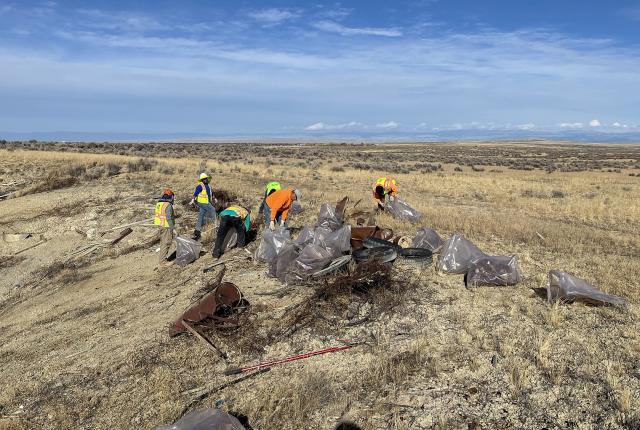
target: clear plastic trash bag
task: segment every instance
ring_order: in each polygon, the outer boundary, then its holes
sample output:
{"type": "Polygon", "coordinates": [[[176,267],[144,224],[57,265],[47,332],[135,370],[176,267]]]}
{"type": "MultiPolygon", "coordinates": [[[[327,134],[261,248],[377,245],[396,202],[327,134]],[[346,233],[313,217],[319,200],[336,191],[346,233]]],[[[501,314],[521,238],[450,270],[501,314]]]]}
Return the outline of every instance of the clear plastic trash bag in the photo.
{"type": "Polygon", "coordinates": [[[289,273],[286,277],[287,283],[305,280],[309,278],[314,273],[327,267],[332,260],[332,256],[330,252],[322,246],[315,244],[309,244],[301,251],[298,257],[290,268],[289,273]]]}
{"type": "Polygon", "coordinates": [[[589,304],[622,307],[628,307],[628,302],[625,298],[605,293],[581,279],[562,271],[552,269],[549,273],[549,280],[547,286],[547,297],[549,304],[558,301],[566,302],[581,301],[589,304]]]}
{"type": "Polygon", "coordinates": [[[176,246],[176,255],[175,264],[183,267],[189,264],[194,261],[199,257],[202,247],[201,243],[191,239],[185,237],[179,236],[175,236],[176,246]]]}
{"type": "Polygon", "coordinates": [[[409,222],[413,223],[417,223],[421,218],[421,214],[413,208],[408,204],[398,197],[395,197],[392,201],[390,200],[386,202],[385,207],[385,211],[389,212],[393,217],[398,219],[411,221],[409,222]]]}
{"type": "Polygon", "coordinates": [[[287,243],[291,241],[290,232],[286,229],[282,228],[278,228],[272,232],[270,229],[265,229],[263,232],[261,241],[254,255],[255,259],[265,262],[270,262],[276,259],[280,250],[287,243]]]}
{"type": "Polygon", "coordinates": [[[301,246],[294,242],[289,242],[284,245],[280,251],[277,258],[275,266],[275,271],[274,276],[278,278],[282,282],[286,282],[286,276],[289,270],[293,263],[298,257],[300,253],[301,246]]]}
{"type": "Polygon", "coordinates": [[[443,245],[437,265],[437,269],[448,274],[465,274],[469,269],[473,261],[483,257],[488,257],[483,252],[461,234],[456,233],[443,245]]]}
{"type": "Polygon", "coordinates": [[[428,228],[420,228],[412,242],[411,247],[416,248],[422,248],[427,249],[435,253],[441,250],[445,242],[438,234],[435,230],[428,228]]]}
{"type": "Polygon", "coordinates": [[[300,245],[303,246],[314,241],[315,235],[315,230],[312,228],[308,226],[304,226],[302,230],[296,239],[295,242],[300,245]]]}
{"type": "Polygon", "coordinates": [[[517,256],[490,256],[482,257],[473,261],[465,277],[466,285],[468,287],[479,285],[509,286],[518,284],[522,279],[522,273],[520,269],[517,256]]]}
{"type": "Polygon", "coordinates": [[[338,229],[343,225],[342,221],[338,215],[335,207],[329,203],[324,203],[321,207],[316,227],[322,227],[334,231],[338,229]]]}
{"type": "Polygon", "coordinates": [[[161,426],[156,427],[155,430],[247,430],[237,418],[219,409],[206,408],[208,409],[195,410],[188,413],[171,425],[161,426]]]}
{"type": "Polygon", "coordinates": [[[333,258],[336,258],[351,250],[351,225],[345,225],[345,226],[326,235],[323,239],[325,249],[330,252],[333,258]]]}

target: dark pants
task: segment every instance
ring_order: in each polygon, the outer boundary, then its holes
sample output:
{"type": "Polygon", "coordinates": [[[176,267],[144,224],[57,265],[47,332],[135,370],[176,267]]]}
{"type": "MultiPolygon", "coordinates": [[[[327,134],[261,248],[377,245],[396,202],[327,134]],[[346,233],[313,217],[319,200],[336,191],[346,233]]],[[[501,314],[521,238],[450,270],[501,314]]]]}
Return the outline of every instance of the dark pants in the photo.
{"type": "Polygon", "coordinates": [[[231,229],[235,229],[237,233],[237,242],[236,246],[240,247],[244,247],[246,243],[246,234],[244,222],[240,217],[226,216],[220,217],[220,222],[213,251],[213,258],[219,258],[224,251],[222,248],[224,240],[231,229]]]}

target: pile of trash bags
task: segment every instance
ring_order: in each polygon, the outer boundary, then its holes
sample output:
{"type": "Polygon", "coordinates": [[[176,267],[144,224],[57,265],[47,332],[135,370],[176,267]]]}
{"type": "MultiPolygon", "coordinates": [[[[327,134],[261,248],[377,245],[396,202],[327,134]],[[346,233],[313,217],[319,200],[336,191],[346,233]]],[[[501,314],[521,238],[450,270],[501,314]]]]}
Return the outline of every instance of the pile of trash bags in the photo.
{"type": "Polygon", "coordinates": [[[317,223],[313,227],[305,226],[296,240],[292,240],[289,231],[285,229],[278,229],[274,231],[264,230],[261,242],[255,254],[256,259],[266,262],[269,267],[268,274],[286,283],[295,283],[307,280],[315,273],[329,266],[333,260],[351,251],[351,225],[343,225],[342,217],[336,212],[335,207],[327,203],[322,205],[317,223]]]}

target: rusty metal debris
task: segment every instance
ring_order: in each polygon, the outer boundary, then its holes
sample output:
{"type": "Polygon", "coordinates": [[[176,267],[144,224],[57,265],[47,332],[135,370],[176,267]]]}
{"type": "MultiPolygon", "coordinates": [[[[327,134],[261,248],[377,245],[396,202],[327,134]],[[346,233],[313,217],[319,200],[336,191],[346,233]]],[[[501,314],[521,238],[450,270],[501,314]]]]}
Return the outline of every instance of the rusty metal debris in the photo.
{"type": "Polygon", "coordinates": [[[228,282],[222,282],[218,281],[211,291],[207,293],[203,296],[170,325],[169,330],[169,335],[173,337],[186,331],[183,322],[191,323],[199,323],[206,320],[212,322],[217,329],[235,328],[239,326],[238,318],[240,311],[246,308],[248,304],[239,288],[235,284],[228,282]]]}
{"type": "Polygon", "coordinates": [[[394,237],[392,229],[381,228],[377,226],[368,226],[364,227],[360,226],[361,227],[351,227],[351,245],[354,250],[361,249],[363,246],[363,239],[367,237],[374,237],[379,239],[388,240],[394,237]]]}
{"type": "Polygon", "coordinates": [[[292,356],[281,359],[277,359],[240,368],[229,368],[223,373],[228,376],[243,373],[269,368],[279,364],[283,364],[295,361],[309,358],[314,356],[336,352],[352,348],[353,345],[348,344],[342,346],[325,348],[325,349],[310,352],[292,356]]]}

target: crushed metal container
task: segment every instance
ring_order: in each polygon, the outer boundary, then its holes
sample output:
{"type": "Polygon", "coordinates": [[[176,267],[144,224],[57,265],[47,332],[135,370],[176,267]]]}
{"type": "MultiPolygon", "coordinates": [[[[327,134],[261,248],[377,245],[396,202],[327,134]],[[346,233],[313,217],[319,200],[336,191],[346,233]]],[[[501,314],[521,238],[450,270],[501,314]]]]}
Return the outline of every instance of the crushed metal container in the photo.
{"type": "Polygon", "coordinates": [[[628,302],[625,298],[618,296],[606,294],[597,288],[591,285],[584,280],[562,271],[552,269],[549,273],[549,278],[547,286],[547,298],[549,303],[560,301],[565,302],[581,301],[593,305],[622,307],[623,308],[628,307],[628,302]]]}

